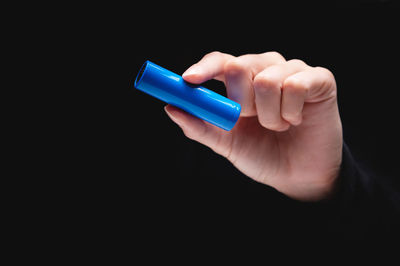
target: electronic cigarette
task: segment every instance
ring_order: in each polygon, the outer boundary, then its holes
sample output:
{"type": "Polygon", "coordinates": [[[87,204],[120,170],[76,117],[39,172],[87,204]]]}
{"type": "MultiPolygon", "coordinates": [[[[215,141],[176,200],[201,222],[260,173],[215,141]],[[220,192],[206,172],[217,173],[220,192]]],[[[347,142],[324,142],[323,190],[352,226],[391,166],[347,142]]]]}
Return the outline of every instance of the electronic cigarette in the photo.
{"type": "Polygon", "coordinates": [[[147,60],[141,68],[135,80],[135,87],[140,90],[169,104],[177,107],[197,117],[223,129],[228,131],[232,129],[239,117],[241,109],[241,105],[217,93],[199,85],[191,84],[183,80],[181,76],[159,66],[147,60]]]}

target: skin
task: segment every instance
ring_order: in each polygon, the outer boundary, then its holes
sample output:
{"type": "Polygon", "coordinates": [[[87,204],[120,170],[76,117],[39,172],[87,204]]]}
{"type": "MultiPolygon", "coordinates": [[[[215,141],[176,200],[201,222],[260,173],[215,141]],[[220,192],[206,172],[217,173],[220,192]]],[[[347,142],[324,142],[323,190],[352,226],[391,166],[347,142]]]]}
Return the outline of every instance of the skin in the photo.
{"type": "Polygon", "coordinates": [[[334,75],[328,70],[321,67],[312,67],[300,60],[287,60],[277,52],[269,52],[261,54],[250,54],[237,57],[219,52],[213,52],[206,55],[197,63],[193,65],[184,72],[183,78],[190,83],[199,84],[211,79],[215,79],[224,82],[229,98],[241,104],[242,112],[234,128],[230,131],[225,131],[195,117],[169,104],[165,109],[170,118],[179,125],[187,137],[205,145],[226,158],[240,171],[254,180],[273,187],[291,198],[302,201],[318,201],[330,198],[334,193],[342,157],[342,129],[337,102],[337,90],[334,75]]]}

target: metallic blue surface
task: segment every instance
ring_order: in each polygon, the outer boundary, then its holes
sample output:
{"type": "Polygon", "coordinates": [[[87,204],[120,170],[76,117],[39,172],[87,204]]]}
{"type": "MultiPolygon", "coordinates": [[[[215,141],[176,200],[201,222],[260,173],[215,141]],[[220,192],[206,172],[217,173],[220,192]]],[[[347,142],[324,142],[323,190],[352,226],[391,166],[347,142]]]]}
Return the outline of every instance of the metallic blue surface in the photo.
{"type": "Polygon", "coordinates": [[[135,87],[140,90],[157,98],[172,105],[182,109],[191,114],[210,123],[228,131],[232,129],[239,117],[241,108],[239,104],[223,96],[201,86],[188,83],[180,76],[147,60],[142,67],[135,81],[135,87]]]}

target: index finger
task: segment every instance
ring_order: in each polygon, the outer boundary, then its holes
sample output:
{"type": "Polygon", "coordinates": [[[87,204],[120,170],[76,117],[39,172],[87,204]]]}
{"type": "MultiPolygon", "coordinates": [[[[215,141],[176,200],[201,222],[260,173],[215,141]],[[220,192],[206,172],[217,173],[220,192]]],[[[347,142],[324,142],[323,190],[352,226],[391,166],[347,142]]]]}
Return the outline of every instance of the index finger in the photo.
{"type": "Polygon", "coordinates": [[[202,83],[211,79],[215,79],[220,81],[224,81],[224,66],[226,62],[234,58],[234,56],[228,54],[215,51],[210,53],[206,55],[197,63],[188,68],[182,75],[185,80],[191,83],[198,84],[202,83]]]}
{"type": "MultiPolygon", "coordinates": [[[[211,79],[214,79],[225,82],[225,66],[227,62],[232,61],[235,57],[229,54],[224,53],[215,51],[205,55],[199,62],[193,65],[186,70],[182,75],[185,80],[191,83],[198,84],[202,83],[211,79]]],[[[281,63],[286,61],[284,57],[280,54],[276,52],[268,52],[260,54],[253,54],[251,60],[246,60],[249,64],[245,67],[248,67],[249,71],[253,72],[251,76],[253,77],[265,68],[270,65],[281,63]]]]}

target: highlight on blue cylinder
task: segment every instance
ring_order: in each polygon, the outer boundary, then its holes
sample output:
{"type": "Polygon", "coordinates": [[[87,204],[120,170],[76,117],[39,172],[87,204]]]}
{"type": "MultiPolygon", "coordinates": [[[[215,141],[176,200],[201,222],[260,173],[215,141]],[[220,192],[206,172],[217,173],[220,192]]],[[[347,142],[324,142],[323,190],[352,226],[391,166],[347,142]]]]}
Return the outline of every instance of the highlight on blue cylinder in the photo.
{"type": "Polygon", "coordinates": [[[183,80],[181,76],[174,73],[150,61],[146,61],[141,68],[137,76],[134,84],[136,88],[167,103],[177,107],[197,117],[223,129],[228,131],[232,129],[240,116],[241,105],[217,93],[199,85],[191,84],[183,80]]]}

